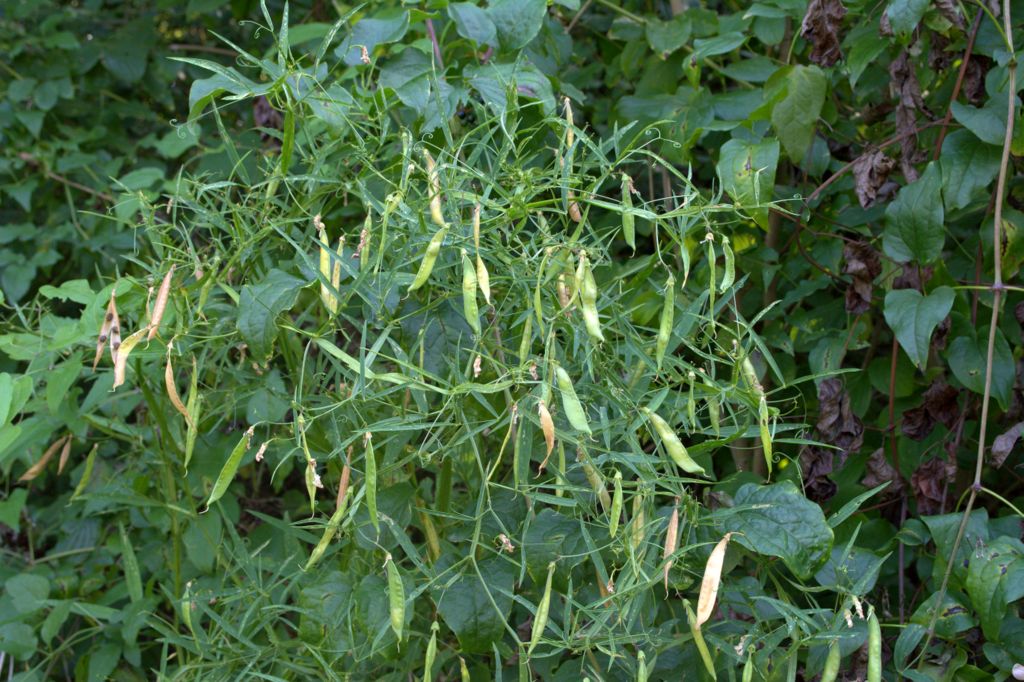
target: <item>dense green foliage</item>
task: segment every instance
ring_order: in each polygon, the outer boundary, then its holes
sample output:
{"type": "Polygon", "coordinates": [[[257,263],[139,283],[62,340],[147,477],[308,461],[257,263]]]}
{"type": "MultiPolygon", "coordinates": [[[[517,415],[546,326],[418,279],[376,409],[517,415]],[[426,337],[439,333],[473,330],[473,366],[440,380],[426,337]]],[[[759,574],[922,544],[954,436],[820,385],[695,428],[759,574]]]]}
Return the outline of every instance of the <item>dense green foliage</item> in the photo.
{"type": "Polygon", "coordinates": [[[810,680],[822,674],[831,650],[844,679],[866,679],[880,663],[885,679],[1008,679],[1024,660],[1021,450],[1024,217],[1016,172],[1021,138],[1014,36],[1024,5],[763,0],[751,4],[540,0],[410,4],[240,1],[27,3],[0,4],[0,522],[0,653],[15,679],[717,679],[810,680]],[[725,550],[717,602],[709,604],[701,580],[725,550]]]}

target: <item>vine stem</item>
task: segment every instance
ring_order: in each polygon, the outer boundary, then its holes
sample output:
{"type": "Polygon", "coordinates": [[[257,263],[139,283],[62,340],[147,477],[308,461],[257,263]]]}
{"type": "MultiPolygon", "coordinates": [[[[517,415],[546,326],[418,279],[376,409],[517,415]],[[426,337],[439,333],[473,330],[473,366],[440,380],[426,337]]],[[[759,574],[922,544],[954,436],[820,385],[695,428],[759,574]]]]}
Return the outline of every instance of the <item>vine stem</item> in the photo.
{"type": "Polygon", "coordinates": [[[994,255],[993,297],[986,356],[985,379],[982,399],[974,479],[971,486],[961,522],[947,563],[938,596],[930,618],[924,644],[919,654],[919,667],[924,664],[926,652],[932,639],[959,547],[963,539],[972,509],[979,493],[983,490],[981,479],[984,467],[987,424],[991,393],[995,341],[1004,287],[1002,280],[1001,264],[1003,201],[1008,170],[1015,115],[1016,93],[1016,59],[1013,41],[1009,0],[1003,0],[1002,4],[1005,38],[1011,58],[1008,64],[1008,112],[994,205],[993,245],[994,255]]]}

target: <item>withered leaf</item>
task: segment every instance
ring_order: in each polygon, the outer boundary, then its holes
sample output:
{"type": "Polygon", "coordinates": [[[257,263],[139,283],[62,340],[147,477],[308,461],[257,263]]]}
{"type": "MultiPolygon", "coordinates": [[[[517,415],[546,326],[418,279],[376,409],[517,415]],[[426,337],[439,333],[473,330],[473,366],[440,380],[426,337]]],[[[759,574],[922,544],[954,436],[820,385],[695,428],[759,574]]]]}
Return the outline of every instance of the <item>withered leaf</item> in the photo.
{"type": "Polygon", "coordinates": [[[853,314],[860,314],[870,309],[873,290],[873,281],[881,271],[881,265],[878,253],[868,244],[864,242],[847,242],[844,246],[844,265],[843,272],[852,276],[851,284],[846,293],[846,310],[853,314]]]}
{"type": "Polygon", "coordinates": [[[991,446],[989,463],[996,468],[1001,467],[1024,432],[1024,422],[1019,422],[1008,430],[995,438],[991,446]]]}
{"type": "Polygon", "coordinates": [[[842,383],[838,378],[833,377],[823,380],[818,390],[819,408],[819,416],[816,428],[823,442],[839,447],[845,454],[859,450],[863,443],[863,424],[852,412],[848,395],[845,391],[842,383]]]}
{"type": "Polygon", "coordinates": [[[886,457],[883,449],[879,448],[870,455],[866,464],[865,475],[862,480],[862,485],[868,488],[873,488],[889,481],[890,485],[884,489],[884,496],[893,496],[903,491],[904,483],[886,457]]]}
{"type": "Polygon", "coordinates": [[[901,426],[901,431],[903,435],[914,440],[920,441],[927,437],[934,428],[935,422],[928,413],[924,406],[914,408],[904,411],[901,426]]]}
{"type": "Polygon", "coordinates": [[[901,274],[895,277],[892,284],[893,289],[914,289],[922,292],[922,286],[930,280],[933,272],[933,266],[918,267],[911,264],[903,265],[901,274]]]}
{"type": "Polygon", "coordinates": [[[885,154],[880,149],[861,154],[854,163],[853,170],[855,181],[855,190],[860,204],[864,209],[873,205],[879,197],[879,192],[885,184],[895,166],[895,160],[885,154]]]}
{"type": "Polygon", "coordinates": [[[941,458],[934,458],[918,466],[911,477],[911,483],[918,506],[918,513],[928,515],[942,513],[944,505],[943,490],[956,474],[957,469],[955,463],[949,462],[941,458]]]}
{"type": "Polygon", "coordinates": [[[811,61],[824,67],[828,67],[833,65],[842,58],[840,29],[841,22],[846,13],[846,9],[840,0],[811,0],[801,26],[801,36],[811,44],[812,50],[809,57],[811,61]]]}
{"type": "Polygon", "coordinates": [[[959,12],[956,3],[952,0],[934,0],[934,4],[939,13],[951,23],[961,29],[965,29],[965,22],[963,17],[959,12]]]}
{"type": "Polygon", "coordinates": [[[901,169],[908,183],[916,181],[919,176],[914,164],[921,160],[918,155],[916,135],[916,120],[918,112],[928,113],[924,104],[919,83],[908,51],[904,50],[890,65],[890,88],[893,95],[897,100],[895,116],[896,122],[896,132],[904,136],[901,140],[901,169]]]}
{"type": "Polygon", "coordinates": [[[842,453],[826,448],[815,446],[809,446],[802,449],[800,456],[801,473],[804,483],[804,491],[806,496],[813,501],[823,503],[832,497],[837,492],[837,485],[828,477],[834,469],[834,460],[838,453],[842,458],[842,453]]]}
{"type": "Polygon", "coordinates": [[[957,398],[959,394],[958,389],[950,386],[941,379],[937,379],[924,394],[924,406],[931,418],[943,424],[949,429],[954,429],[958,416],[958,409],[957,398]]]}

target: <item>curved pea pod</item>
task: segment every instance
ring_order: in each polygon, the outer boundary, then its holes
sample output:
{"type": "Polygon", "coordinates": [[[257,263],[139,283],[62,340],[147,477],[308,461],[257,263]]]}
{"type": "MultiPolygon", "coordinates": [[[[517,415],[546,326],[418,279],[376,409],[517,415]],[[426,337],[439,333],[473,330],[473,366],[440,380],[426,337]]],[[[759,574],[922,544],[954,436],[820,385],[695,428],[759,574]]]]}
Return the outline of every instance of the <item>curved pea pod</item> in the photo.
{"type": "Polygon", "coordinates": [[[719,589],[726,550],[732,533],[727,533],[717,544],[711,553],[707,562],[702,580],[698,601],[696,627],[701,627],[710,617],[713,612],[719,589]]]}
{"type": "Polygon", "coordinates": [[[665,589],[668,590],[668,581],[670,570],[674,562],[672,557],[678,547],[679,513],[678,504],[679,500],[676,498],[666,531],[666,535],[663,553],[663,559],[665,563],[663,567],[663,577],[665,589]]]}
{"type": "Polygon", "coordinates": [[[462,289],[464,313],[467,322],[476,336],[480,336],[481,332],[478,303],[476,297],[478,281],[475,269],[465,249],[461,250],[463,273],[463,284],[462,289]]]}
{"type": "Polygon", "coordinates": [[[253,425],[243,434],[225,462],[216,480],[206,505],[207,512],[211,505],[222,497],[236,474],[244,454],[250,447],[255,425],[253,425]]]}
{"type": "Polygon", "coordinates": [[[390,553],[386,557],[386,566],[388,589],[390,625],[399,641],[403,639],[403,630],[405,618],[405,596],[404,587],[401,576],[390,553]]]}
{"type": "Polygon", "coordinates": [[[607,492],[603,476],[601,474],[593,464],[588,456],[580,449],[577,454],[577,458],[592,489],[597,496],[603,510],[608,511],[611,505],[611,499],[607,492]]]}
{"type": "Polygon", "coordinates": [[[719,291],[723,293],[732,286],[735,280],[735,258],[728,237],[723,236],[722,242],[724,257],[724,273],[723,278],[719,286],[719,291]]]}
{"type": "Polygon", "coordinates": [[[560,365],[556,365],[555,370],[557,383],[562,399],[563,408],[567,418],[573,428],[590,436],[592,432],[588,423],[585,412],[576,393],[569,375],[560,365]]]}
{"type": "Polygon", "coordinates": [[[709,232],[706,236],[705,241],[707,245],[707,259],[709,271],[709,283],[708,287],[709,299],[709,318],[713,323],[717,288],[716,256],[714,248],[714,235],[709,232]]]}
{"type": "MultiPolygon", "coordinates": [[[[749,653],[742,674],[742,682],[753,682],[754,665],[753,662],[753,653],[749,653]]],[[[821,682],[825,682],[824,677],[821,682]]],[[[831,679],[829,682],[833,682],[831,679]]]]}
{"type": "Polygon", "coordinates": [[[833,640],[830,644],[825,664],[822,673],[820,682],[835,682],[838,676],[841,660],[841,654],[837,640],[833,640]]]}
{"type": "Polygon", "coordinates": [[[433,236],[429,242],[418,270],[413,282],[407,291],[410,292],[415,291],[421,287],[428,281],[438,257],[442,245],[447,233],[447,227],[441,227],[433,236]]]}
{"type": "Polygon", "coordinates": [[[669,273],[665,288],[663,309],[661,314],[659,330],[656,342],[656,366],[659,373],[670,339],[674,324],[675,305],[674,298],[675,277],[669,273]]]}
{"type": "Polygon", "coordinates": [[[553,561],[549,563],[545,586],[542,598],[538,606],[534,619],[531,632],[531,637],[527,651],[527,655],[530,655],[540,641],[548,621],[551,601],[552,585],[553,574],[555,570],[556,565],[553,561]]]}
{"type": "Polygon", "coordinates": [[[638,654],[637,669],[637,682],[648,682],[649,674],[646,659],[646,654],[641,650],[638,654]]]}
{"type": "Polygon", "coordinates": [[[670,425],[665,420],[648,408],[641,408],[642,412],[648,417],[666,450],[676,465],[688,473],[700,475],[705,475],[705,470],[690,457],[685,447],[681,442],[670,425]]]}
{"type": "Polygon", "coordinates": [[[621,193],[624,210],[622,214],[623,235],[628,245],[635,251],[636,247],[635,240],[635,217],[631,211],[633,206],[632,201],[632,194],[634,190],[632,180],[628,174],[623,173],[621,177],[621,193]]]}
{"type": "Polygon", "coordinates": [[[540,423],[544,437],[546,446],[546,455],[539,467],[538,474],[543,471],[554,448],[555,442],[555,428],[552,418],[544,400],[538,401],[538,414],[540,423]]]}
{"type": "Polygon", "coordinates": [[[880,626],[877,616],[873,610],[867,619],[868,631],[868,652],[867,673],[866,678],[867,682],[881,682],[882,677],[881,673],[882,659],[882,642],[880,626]]]}
{"type": "Polygon", "coordinates": [[[613,481],[613,493],[610,518],[609,533],[612,538],[616,536],[622,512],[623,502],[623,489],[622,484],[623,478],[621,472],[616,469],[613,481]]]}
{"type": "Polygon", "coordinates": [[[533,330],[533,316],[527,314],[524,323],[523,333],[521,337],[518,356],[521,364],[525,361],[528,356],[532,342],[533,330]]]}
{"type": "Polygon", "coordinates": [[[154,304],[147,340],[151,341],[155,337],[159,330],[160,324],[167,306],[173,274],[176,266],[173,264],[163,279],[154,304]]]}

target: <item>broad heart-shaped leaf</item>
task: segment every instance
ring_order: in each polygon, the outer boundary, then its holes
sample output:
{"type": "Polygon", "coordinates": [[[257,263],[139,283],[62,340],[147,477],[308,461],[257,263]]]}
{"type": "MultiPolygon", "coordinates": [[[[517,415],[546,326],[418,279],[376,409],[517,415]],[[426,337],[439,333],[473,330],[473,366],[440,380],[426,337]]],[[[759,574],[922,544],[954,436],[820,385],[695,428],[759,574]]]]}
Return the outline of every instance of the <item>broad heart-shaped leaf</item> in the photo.
{"type": "Polygon", "coordinates": [[[465,572],[438,597],[438,612],[457,637],[461,648],[467,652],[489,652],[493,643],[504,637],[506,619],[512,605],[512,594],[515,571],[514,565],[498,558],[492,558],[480,562],[479,569],[486,583],[473,571],[465,572]]]}
{"type": "Polygon", "coordinates": [[[998,640],[1002,621],[1006,614],[1008,605],[1024,596],[1024,544],[1018,539],[1004,536],[996,539],[990,544],[976,549],[970,561],[966,584],[967,593],[980,618],[982,630],[988,640],[998,640]]]}
{"type": "MultiPolygon", "coordinates": [[[[989,541],[989,519],[987,511],[983,508],[972,511],[964,535],[958,547],[956,557],[953,562],[952,582],[950,584],[952,589],[961,589],[966,580],[969,565],[973,552],[973,548],[989,541]]],[[[941,515],[921,517],[929,532],[936,547],[936,560],[933,567],[933,578],[940,581],[953,548],[963,516],[961,512],[941,515]]]]}
{"type": "MultiPolygon", "coordinates": [[[[984,391],[987,349],[987,330],[984,336],[975,334],[958,337],[951,342],[947,354],[947,359],[955,377],[968,389],[981,395],[984,391]]],[[[1013,354],[1002,332],[997,328],[994,346],[991,393],[1004,409],[1009,405],[1015,376],[1013,354]]]]}
{"type": "Polygon", "coordinates": [[[258,284],[243,286],[240,296],[237,328],[252,353],[261,360],[269,355],[276,332],[275,319],[280,313],[294,305],[299,289],[306,283],[300,279],[275,268],[258,284]]]}
{"type": "Polygon", "coordinates": [[[485,45],[497,46],[497,30],[487,11],[470,2],[456,2],[448,5],[448,14],[455,24],[457,32],[463,37],[473,41],[480,45],[485,45]]]}
{"type": "Polygon", "coordinates": [[[752,483],[744,484],[734,496],[735,507],[723,518],[724,530],[737,533],[732,540],[759,554],[781,558],[787,567],[801,580],[809,580],[830,555],[833,543],[833,532],[827,523],[820,506],[808,500],[790,480],[777,484],[760,486],[752,483]]]}
{"type": "Polygon", "coordinates": [[[1004,140],[1006,129],[1008,99],[1005,94],[998,94],[986,102],[985,107],[979,108],[957,102],[952,102],[951,111],[955,119],[983,141],[989,144],[1002,146],[1004,140]]]}
{"type": "Polygon", "coordinates": [[[771,120],[786,153],[789,158],[796,163],[802,163],[812,142],[817,121],[824,103],[828,82],[824,73],[818,66],[793,66],[785,78],[785,96],[775,104],[771,114],[771,120]]]}
{"type": "Polygon", "coordinates": [[[661,21],[652,17],[646,23],[646,39],[651,48],[660,58],[665,59],[688,42],[691,34],[691,23],[686,14],[681,14],[668,21],[661,21]]]}
{"type": "Polygon", "coordinates": [[[505,51],[513,51],[525,47],[539,32],[547,11],[547,5],[546,0],[496,0],[489,5],[487,12],[496,29],[501,48],[505,51]]]}
{"type": "Polygon", "coordinates": [[[946,210],[954,210],[966,207],[977,194],[996,178],[1000,161],[1000,151],[998,147],[984,143],[968,130],[957,130],[947,136],[942,146],[941,158],[942,192],[946,210]]]}
{"type": "Polygon", "coordinates": [[[493,106],[497,112],[503,113],[508,104],[508,94],[513,87],[518,95],[538,100],[546,114],[553,112],[556,105],[552,88],[549,79],[528,61],[522,60],[516,63],[493,63],[466,66],[462,75],[481,96],[486,104],[493,106]]]}
{"type": "Polygon", "coordinates": [[[884,306],[884,315],[887,323],[894,332],[899,343],[913,363],[919,368],[923,370],[926,364],[929,352],[931,336],[935,328],[949,314],[956,294],[948,287],[940,287],[926,296],[913,289],[906,289],[891,291],[886,295],[884,306]]]}
{"type": "Polygon", "coordinates": [[[8,578],[5,583],[5,590],[16,612],[22,614],[32,613],[44,607],[44,602],[49,595],[51,586],[48,579],[39,575],[23,573],[8,578]]]}
{"type": "Polygon", "coordinates": [[[941,255],[945,240],[944,213],[941,194],[942,180],[937,162],[930,162],[926,170],[917,181],[903,187],[886,209],[886,226],[883,236],[883,249],[888,256],[900,262],[919,261],[922,265],[937,260],[941,255]]]}
{"type": "Polygon", "coordinates": [[[929,5],[929,0],[891,0],[885,11],[893,31],[896,35],[901,37],[909,35],[917,26],[929,5]]]}
{"type": "Polygon", "coordinates": [[[580,531],[580,521],[546,508],[533,520],[523,540],[523,544],[526,549],[526,557],[528,570],[534,577],[543,575],[549,562],[559,560],[562,567],[569,568],[579,563],[586,557],[587,547],[580,531]]]}
{"type": "Polygon", "coordinates": [[[733,138],[722,146],[716,170],[723,188],[738,206],[747,210],[758,225],[766,229],[768,224],[768,210],[765,205],[771,200],[780,149],[778,140],[763,141],[756,144],[733,138]]]}
{"type": "Polygon", "coordinates": [[[380,70],[380,86],[393,89],[402,103],[415,109],[421,115],[430,103],[430,75],[433,69],[431,58],[418,50],[407,47],[397,58],[389,61],[380,70]]]}
{"type": "Polygon", "coordinates": [[[911,618],[911,623],[928,627],[931,622],[933,612],[938,605],[938,617],[935,623],[935,634],[944,638],[953,638],[958,634],[976,626],[977,622],[971,615],[970,609],[962,602],[958,596],[950,592],[946,593],[940,606],[938,600],[940,593],[936,591],[920,605],[911,618]]]}
{"type": "Polygon", "coordinates": [[[409,26],[409,13],[405,10],[391,9],[382,12],[372,17],[363,18],[356,23],[349,34],[335,51],[335,55],[343,59],[345,63],[351,66],[361,64],[363,46],[370,54],[379,45],[390,43],[400,40],[405,34],[409,26]]]}

